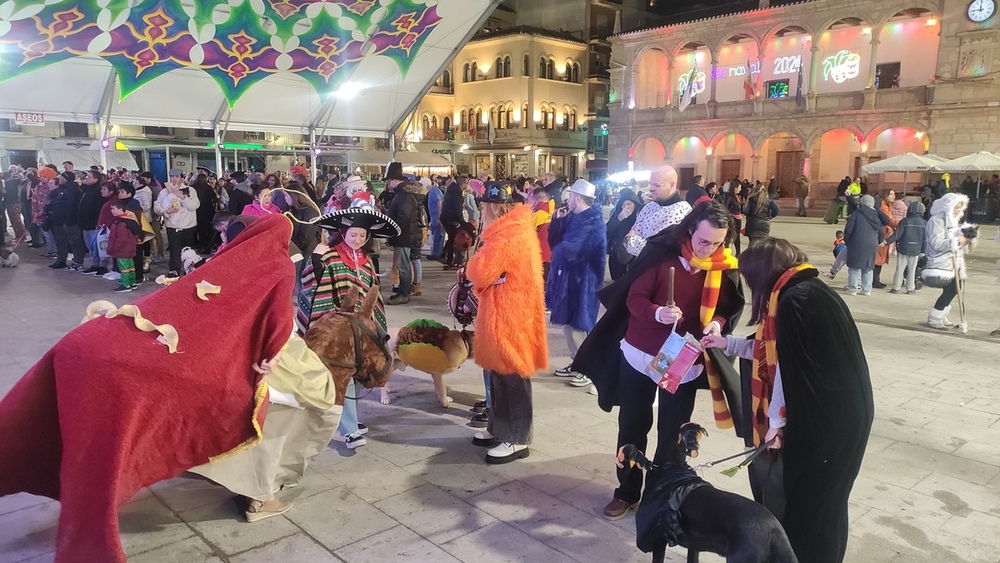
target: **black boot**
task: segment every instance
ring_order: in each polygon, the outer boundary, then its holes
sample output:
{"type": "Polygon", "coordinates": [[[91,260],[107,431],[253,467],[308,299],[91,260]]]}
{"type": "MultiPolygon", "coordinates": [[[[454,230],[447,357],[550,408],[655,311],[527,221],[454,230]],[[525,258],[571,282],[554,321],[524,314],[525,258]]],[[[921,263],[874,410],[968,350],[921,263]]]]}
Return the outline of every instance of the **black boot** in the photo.
{"type": "Polygon", "coordinates": [[[888,287],[880,281],[880,274],[882,266],[876,264],[873,271],[873,278],[872,289],[882,289],[888,287]]]}

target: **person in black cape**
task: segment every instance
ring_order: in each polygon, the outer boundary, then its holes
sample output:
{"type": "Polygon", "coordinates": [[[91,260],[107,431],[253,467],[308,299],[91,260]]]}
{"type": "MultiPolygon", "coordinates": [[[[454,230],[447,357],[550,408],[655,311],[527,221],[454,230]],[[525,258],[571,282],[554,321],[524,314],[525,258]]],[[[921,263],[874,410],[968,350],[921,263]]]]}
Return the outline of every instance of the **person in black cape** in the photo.
{"type": "MultiPolygon", "coordinates": [[[[679,261],[684,244],[689,244],[697,227],[705,222],[726,224],[726,236],[721,245],[724,249],[735,232],[731,215],[719,202],[708,202],[698,206],[678,225],[672,226],[653,236],[622,278],[598,292],[598,297],[607,310],[580,348],[571,369],[590,377],[597,389],[599,406],[607,412],[626,403],[619,411],[619,447],[629,442],[645,452],[648,429],[652,423],[652,404],[658,388],[647,375],[638,373],[625,358],[620,346],[629,328],[631,314],[627,303],[633,284],[647,272],[661,268],[668,261],[679,261]],[[645,426],[646,432],[630,432],[627,428],[645,426]]],[[[708,389],[707,374],[703,372],[696,380],[682,384],[674,395],[659,389],[659,415],[655,463],[659,463],[676,442],[680,425],[689,420],[694,404],[695,389],[708,389]]],[[[708,354],[720,379],[731,420],[739,436],[749,439],[749,411],[744,412],[743,399],[744,391],[738,372],[722,350],[712,349],[708,354]]],[[[745,302],[738,273],[735,268],[723,271],[716,317],[722,320],[722,334],[728,334],[738,322],[745,302]]],[[[642,479],[640,471],[624,469],[618,472],[620,486],[605,511],[605,517],[612,520],[620,518],[639,501],[642,479]]],[[[685,311],[683,319],[694,322],[698,328],[689,329],[697,339],[702,335],[698,307],[685,311]]],[[[678,271],[684,266],[677,266],[678,285],[687,272],[678,271]]],[[[728,418],[721,426],[726,427],[731,423],[728,418]]],[[[695,289],[701,296],[702,286],[695,289]]]]}
{"type": "MultiPolygon", "coordinates": [[[[845,557],[848,537],[848,497],[859,472],[874,417],[874,403],[869,371],[859,333],[850,311],[840,296],[818,277],[818,271],[807,264],[808,256],[785,239],[767,238],[745,251],[740,259],[740,269],[752,294],[752,323],[773,322],[775,326],[769,331],[776,341],[775,391],[780,387],[784,393],[772,392],[767,415],[754,416],[756,441],[777,437],[774,447],[783,467],[782,483],[762,482],[759,473],[749,471],[755,498],[767,506],[783,524],[798,559],[809,563],[841,562],[845,557]],[[767,309],[773,291],[778,293],[776,312],[767,309]],[[783,393],[784,409],[772,407],[783,393]]],[[[704,338],[703,345],[722,345],[732,353],[740,344],[734,340],[704,338]]]]}

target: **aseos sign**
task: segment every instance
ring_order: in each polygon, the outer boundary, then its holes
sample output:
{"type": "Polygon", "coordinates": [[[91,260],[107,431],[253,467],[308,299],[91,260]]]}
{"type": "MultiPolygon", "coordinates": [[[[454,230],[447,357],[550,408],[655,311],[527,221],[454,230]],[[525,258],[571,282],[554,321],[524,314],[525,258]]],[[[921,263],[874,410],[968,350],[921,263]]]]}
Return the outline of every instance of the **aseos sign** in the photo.
{"type": "Polygon", "coordinates": [[[45,119],[44,114],[39,113],[17,112],[16,111],[14,120],[16,125],[25,126],[45,126],[45,119]]]}

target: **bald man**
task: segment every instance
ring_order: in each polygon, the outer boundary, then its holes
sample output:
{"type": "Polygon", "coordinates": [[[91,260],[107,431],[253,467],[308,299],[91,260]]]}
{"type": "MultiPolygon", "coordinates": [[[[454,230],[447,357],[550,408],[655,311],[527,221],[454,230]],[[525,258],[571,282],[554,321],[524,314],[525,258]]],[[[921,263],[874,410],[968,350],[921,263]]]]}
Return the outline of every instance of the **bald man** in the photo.
{"type": "Polygon", "coordinates": [[[670,225],[678,224],[692,209],[691,205],[682,198],[677,187],[678,176],[676,170],[667,164],[652,172],[649,183],[650,193],[653,201],[643,207],[637,217],[632,231],[624,240],[627,253],[637,257],[645,246],[647,239],[658,233],[670,225]]]}

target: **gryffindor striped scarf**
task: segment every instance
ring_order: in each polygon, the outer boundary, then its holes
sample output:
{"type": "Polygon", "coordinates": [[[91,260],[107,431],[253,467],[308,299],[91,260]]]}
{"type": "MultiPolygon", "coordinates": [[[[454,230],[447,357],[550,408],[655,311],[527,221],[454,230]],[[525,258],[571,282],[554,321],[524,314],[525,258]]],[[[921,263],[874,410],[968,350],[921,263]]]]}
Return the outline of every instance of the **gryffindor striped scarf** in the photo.
{"type": "MultiPolygon", "coordinates": [[[[701,299],[700,318],[703,328],[713,320],[721,291],[722,276],[724,271],[738,268],[738,260],[731,252],[729,248],[721,247],[706,259],[698,258],[693,252],[690,239],[681,248],[682,257],[693,267],[705,271],[706,275],[701,299]]],[[[717,427],[721,429],[733,428],[732,417],[722,387],[721,379],[718,370],[705,351],[705,366],[712,398],[714,415],[717,427]]]]}

